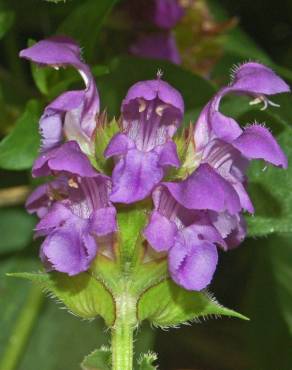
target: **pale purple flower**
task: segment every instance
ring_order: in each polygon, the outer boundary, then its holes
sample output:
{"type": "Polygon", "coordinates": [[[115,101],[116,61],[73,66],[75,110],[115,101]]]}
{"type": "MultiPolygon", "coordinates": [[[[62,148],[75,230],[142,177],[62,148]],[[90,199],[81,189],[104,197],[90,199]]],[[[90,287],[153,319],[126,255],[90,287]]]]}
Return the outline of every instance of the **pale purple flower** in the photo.
{"type": "Polygon", "coordinates": [[[49,184],[44,189],[44,185],[34,191],[27,203],[27,207],[31,213],[34,211],[42,217],[35,229],[37,237],[45,236],[45,240],[42,244],[40,254],[41,258],[48,270],[56,270],[60,272],[64,272],[70,275],[75,275],[88,269],[92,261],[96,256],[98,250],[99,244],[104,242],[105,237],[109,236],[117,230],[116,219],[116,211],[109,201],[109,194],[111,187],[111,182],[109,178],[103,175],[96,173],[94,177],[68,176],[63,176],[58,183],[54,182],[49,184]]]}
{"type": "MultiPolygon", "coordinates": [[[[151,214],[149,222],[144,231],[144,236],[153,248],[158,252],[168,252],[168,265],[171,277],[178,284],[189,290],[203,290],[211,281],[217,265],[218,257],[216,245],[226,246],[224,241],[217,229],[213,226],[207,211],[203,210],[199,210],[195,207],[201,203],[199,201],[192,204],[188,204],[188,208],[181,204],[181,197],[176,194],[173,190],[173,186],[178,186],[194,193],[204,185],[206,181],[204,171],[208,168],[204,168],[204,170],[193,176],[197,181],[192,178],[177,184],[165,183],[157,187],[153,193],[153,198],[155,209],[151,214]]],[[[204,200],[204,208],[211,209],[215,208],[224,211],[224,204],[219,202],[216,206],[213,198],[208,203],[208,198],[204,200]]],[[[233,208],[233,202],[229,198],[227,203],[233,208]]],[[[209,191],[213,188],[206,184],[209,191]]]]}
{"type": "Polygon", "coordinates": [[[156,80],[146,81],[137,83],[130,88],[122,104],[122,132],[113,137],[105,151],[105,156],[108,158],[114,156],[117,161],[112,175],[113,189],[110,199],[114,202],[131,203],[141,200],[150,195],[153,188],[161,181],[168,166],[179,167],[179,161],[175,144],[171,139],[181,122],[184,111],[184,105],[183,100],[179,92],[159,78],[156,80]]]}
{"type": "Polygon", "coordinates": [[[50,66],[56,69],[63,67],[73,66],[79,72],[83,79],[85,84],[85,90],[69,91],[62,94],[46,107],[40,121],[40,132],[42,139],[41,149],[44,152],[56,147],[62,143],[64,137],[69,140],[76,140],[84,152],[91,155],[93,151],[93,137],[96,126],[96,116],[99,111],[99,97],[93,77],[88,66],[82,60],[80,47],[75,41],[67,37],[61,36],[54,37],[40,41],[28,48],[21,51],[20,56],[29,60],[41,66],[50,66]]]}
{"type": "Polygon", "coordinates": [[[262,125],[258,124],[250,125],[243,129],[239,125],[233,118],[223,115],[219,110],[219,105],[223,96],[229,93],[244,94],[250,95],[258,102],[262,101],[266,105],[271,103],[266,96],[277,93],[289,91],[288,85],[271,71],[270,69],[257,63],[246,63],[239,67],[234,74],[233,82],[227,87],[222,88],[206,106],[199,117],[194,130],[194,138],[198,163],[207,163],[213,167],[223,177],[231,183],[240,197],[242,208],[252,213],[254,212],[253,206],[249,197],[246,191],[246,170],[251,159],[262,159],[276,166],[287,168],[287,159],[277,142],[268,129],[262,125]]]}
{"type": "Polygon", "coordinates": [[[151,58],[156,59],[167,60],[175,64],[180,64],[181,60],[174,36],[169,32],[156,32],[152,33],[140,35],[130,47],[130,53],[136,56],[144,58],[151,58]]]}

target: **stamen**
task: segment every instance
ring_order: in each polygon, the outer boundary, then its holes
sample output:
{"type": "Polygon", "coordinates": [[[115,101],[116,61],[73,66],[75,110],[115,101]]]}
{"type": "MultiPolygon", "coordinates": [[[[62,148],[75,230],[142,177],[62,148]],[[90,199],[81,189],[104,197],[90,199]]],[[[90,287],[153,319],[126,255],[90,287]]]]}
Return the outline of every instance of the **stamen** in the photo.
{"type": "Polygon", "coordinates": [[[167,107],[167,104],[161,104],[163,105],[158,105],[155,110],[156,114],[161,117],[162,117],[162,115],[164,111],[167,107]]]}
{"type": "Polygon", "coordinates": [[[68,181],[68,183],[69,187],[73,188],[78,189],[79,187],[78,183],[72,178],[71,177],[68,181]]]}
{"type": "Polygon", "coordinates": [[[270,105],[274,107],[280,107],[280,105],[273,102],[265,97],[266,96],[260,95],[262,96],[259,96],[253,100],[249,102],[249,105],[255,105],[261,103],[263,103],[264,104],[262,108],[259,110],[264,111],[266,108],[267,110],[268,105],[270,105]]]}
{"type": "Polygon", "coordinates": [[[145,100],[141,99],[138,99],[139,105],[139,113],[141,113],[145,111],[147,105],[146,104],[145,100]]]}
{"type": "Polygon", "coordinates": [[[160,69],[158,69],[157,74],[157,79],[160,80],[161,79],[163,75],[163,71],[160,69]]]}

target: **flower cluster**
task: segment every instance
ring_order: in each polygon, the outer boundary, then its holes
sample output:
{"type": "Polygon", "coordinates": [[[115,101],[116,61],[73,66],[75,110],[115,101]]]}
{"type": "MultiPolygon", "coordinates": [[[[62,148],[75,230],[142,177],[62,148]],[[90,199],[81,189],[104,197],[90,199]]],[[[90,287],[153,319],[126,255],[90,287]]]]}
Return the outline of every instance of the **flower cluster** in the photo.
{"type": "Polygon", "coordinates": [[[181,60],[177,47],[175,38],[171,31],[184,15],[185,11],[179,0],[146,0],[138,1],[134,0],[130,2],[130,13],[132,13],[133,19],[138,20],[138,22],[145,22],[155,28],[154,31],[142,32],[133,43],[130,48],[130,53],[137,56],[144,57],[162,59],[168,60],[176,64],[180,64],[181,60]]]}
{"type": "Polygon", "coordinates": [[[45,237],[41,247],[40,257],[48,270],[55,270],[72,275],[88,270],[102,245],[109,245],[120,229],[115,218],[121,204],[125,204],[121,211],[127,207],[135,207],[136,203],[146,199],[153,200],[153,209],[149,211],[148,222],[142,233],[152,249],[167,256],[170,275],[176,283],[189,290],[202,290],[209,284],[215,271],[218,259],[217,246],[227,250],[238,245],[246,236],[246,226],[242,215],[243,211],[254,212],[253,206],[247,192],[246,170],[251,159],[262,159],[276,166],[287,168],[287,158],[268,129],[256,123],[242,129],[234,119],[221,113],[219,109],[221,99],[227,94],[247,95],[253,98],[253,103],[273,104],[267,96],[289,91],[289,87],[270,69],[258,63],[249,62],[236,69],[231,84],[221,89],[203,109],[195,125],[189,130],[183,153],[178,152],[174,136],[182,122],[184,114],[184,103],[181,94],[158,76],[155,80],[138,82],[130,88],[121,105],[120,132],[116,133],[107,144],[103,160],[113,163],[112,173],[101,173],[92,165],[95,154],[96,136],[99,132],[99,96],[90,70],[81,58],[79,46],[71,39],[63,37],[55,37],[37,43],[19,54],[37,64],[55,67],[72,66],[78,70],[85,83],[85,90],[65,92],[46,107],[40,121],[40,133],[42,137],[41,152],[33,167],[33,176],[51,176],[52,180],[36,189],[27,201],[27,210],[38,214],[40,221],[36,227],[36,236],[45,237]]]}

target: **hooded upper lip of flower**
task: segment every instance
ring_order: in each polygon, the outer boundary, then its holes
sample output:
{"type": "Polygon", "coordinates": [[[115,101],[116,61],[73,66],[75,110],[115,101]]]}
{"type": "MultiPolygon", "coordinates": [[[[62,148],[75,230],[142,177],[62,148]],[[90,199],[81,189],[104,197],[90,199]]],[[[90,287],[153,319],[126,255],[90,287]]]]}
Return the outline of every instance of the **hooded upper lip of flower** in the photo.
{"type": "Polygon", "coordinates": [[[122,104],[122,128],[123,132],[118,134],[113,137],[105,151],[105,157],[108,158],[114,156],[118,159],[112,175],[113,183],[113,191],[110,198],[113,202],[131,203],[143,199],[150,194],[155,185],[163,179],[165,166],[179,166],[179,161],[174,143],[171,139],[178,127],[182,119],[184,111],[184,104],[180,93],[167,83],[158,78],[157,80],[153,80],[136,83],[128,92],[122,104]]]}
{"type": "Polygon", "coordinates": [[[85,83],[85,90],[75,91],[69,91],[62,94],[46,107],[40,121],[40,131],[42,138],[42,151],[46,151],[59,145],[63,139],[63,131],[69,140],[75,139],[86,153],[90,154],[92,150],[92,144],[91,140],[96,126],[95,116],[99,111],[99,97],[93,77],[88,66],[81,60],[81,51],[79,45],[73,40],[67,37],[61,36],[56,36],[39,42],[20,52],[20,56],[36,63],[41,66],[50,66],[55,68],[71,66],[77,69],[85,83]]]}
{"type": "Polygon", "coordinates": [[[232,83],[228,86],[221,89],[205,107],[199,117],[194,129],[194,139],[197,152],[201,153],[201,162],[210,164],[219,173],[232,184],[239,195],[242,207],[249,212],[254,212],[253,206],[245,189],[245,173],[250,159],[262,159],[276,166],[287,168],[287,159],[277,142],[272,135],[269,130],[262,125],[258,124],[249,125],[245,129],[241,129],[237,122],[233,118],[223,115],[219,110],[220,102],[223,96],[229,93],[244,94],[254,97],[258,102],[262,101],[266,105],[271,103],[266,96],[278,93],[290,91],[288,85],[281,79],[269,68],[257,63],[250,62],[242,65],[235,70],[232,83]]]}

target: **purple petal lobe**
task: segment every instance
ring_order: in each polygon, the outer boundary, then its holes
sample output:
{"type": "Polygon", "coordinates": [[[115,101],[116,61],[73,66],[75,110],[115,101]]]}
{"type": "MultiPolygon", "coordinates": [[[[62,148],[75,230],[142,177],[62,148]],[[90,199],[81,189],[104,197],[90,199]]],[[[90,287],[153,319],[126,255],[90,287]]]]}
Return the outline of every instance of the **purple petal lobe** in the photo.
{"type": "Polygon", "coordinates": [[[174,281],[186,289],[199,291],[205,288],[211,281],[217,266],[218,256],[217,249],[215,245],[209,242],[203,240],[199,240],[195,231],[190,228],[186,228],[177,235],[174,247],[169,251],[169,267],[171,276],[174,281]]]}
{"type": "Polygon", "coordinates": [[[79,273],[88,270],[90,264],[96,255],[97,251],[97,246],[93,237],[84,234],[84,225],[76,223],[76,220],[73,224],[71,223],[66,224],[61,228],[51,233],[44,241],[41,248],[41,257],[44,263],[51,266],[51,269],[66,273],[71,276],[79,273]]]}
{"type": "Polygon", "coordinates": [[[42,150],[46,151],[60,145],[63,139],[63,115],[68,111],[75,109],[80,106],[84,97],[84,91],[71,91],[65,93],[61,95],[46,107],[44,112],[40,120],[40,132],[42,139],[42,150]]]}
{"type": "Polygon", "coordinates": [[[174,222],[171,221],[155,210],[151,215],[150,220],[148,224],[144,230],[144,235],[145,237],[152,247],[154,249],[159,252],[169,250],[173,246],[174,242],[175,236],[178,230],[174,222]]]}
{"type": "Polygon", "coordinates": [[[289,86],[269,68],[261,64],[253,62],[249,62],[242,65],[235,71],[234,78],[232,85],[232,90],[236,90],[243,91],[247,93],[262,95],[270,95],[285,92],[289,92],[290,90],[289,86]]]}
{"type": "Polygon", "coordinates": [[[164,183],[172,195],[180,204],[189,209],[209,209],[221,212],[227,209],[232,215],[240,210],[240,202],[237,194],[231,185],[218,174],[207,164],[201,164],[195,172],[184,181],[177,183],[164,183]]]}
{"type": "Polygon", "coordinates": [[[212,115],[212,128],[216,136],[220,139],[230,142],[237,138],[242,132],[242,130],[236,121],[232,118],[224,115],[218,111],[215,111],[212,115]]]}
{"type": "Polygon", "coordinates": [[[287,168],[288,165],[287,158],[274,138],[267,128],[259,125],[253,125],[246,128],[242,134],[233,142],[233,146],[239,150],[244,156],[250,159],[262,159],[275,165],[287,168]]]}
{"type": "Polygon", "coordinates": [[[180,162],[178,156],[176,146],[174,142],[170,140],[168,142],[163,145],[156,148],[155,151],[159,156],[159,162],[160,166],[169,166],[178,167],[180,166],[180,162]]]}
{"type": "Polygon", "coordinates": [[[132,140],[125,135],[126,134],[118,133],[112,138],[105,151],[103,155],[107,158],[113,157],[111,156],[125,155],[129,149],[133,149],[135,146],[132,140]]]}
{"type": "Polygon", "coordinates": [[[98,173],[94,170],[85,154],[82,153],[77,142],[73,141],[68,141],[61,146],[55,149],[53,149],[45,153],[41,154],[39,158],[35,161],[32,172],[34,177],[47,176],[55,172],[67,172],[74,175],[84,176],[89,177],[94,177],[98,173]]]}
{"type": "Polygon", "coordinates": [[[116,216],[116,209],[111,206],[106,208],[101,208],[93,212],[90,218],[90,232],[95,235],[100,236],[106,235],[117,231],[116,216]]]}
{"type": "Polygon", "coordinates": [[[131,149],[124,157],[119,160],[113,171],[112,179],[113,183],[113,188],[110,200],[113,202],[132,203],[143,199],[150,194],[155,185],[159,183],[163,176],[163,169],[160,167],[158,162],[159,158],[155,152],[148,152],[144,153],[135,149],[131,149]]]}

